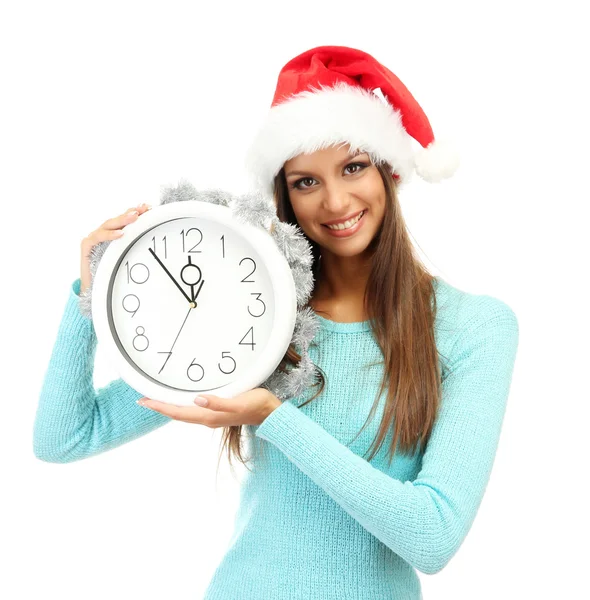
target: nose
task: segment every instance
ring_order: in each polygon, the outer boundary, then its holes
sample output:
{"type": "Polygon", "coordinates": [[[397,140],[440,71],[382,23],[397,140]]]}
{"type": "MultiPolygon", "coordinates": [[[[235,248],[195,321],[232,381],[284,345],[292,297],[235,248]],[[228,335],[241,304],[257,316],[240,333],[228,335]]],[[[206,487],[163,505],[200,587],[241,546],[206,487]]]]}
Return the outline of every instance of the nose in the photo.
{"type": "Polygon", "coordinates": [[[337,181],[327,181],[324,187],[323,207],[326,220],[328,220],[349,214],[351,204],[350,199],[350,195],[345,182],[337,181]]]}

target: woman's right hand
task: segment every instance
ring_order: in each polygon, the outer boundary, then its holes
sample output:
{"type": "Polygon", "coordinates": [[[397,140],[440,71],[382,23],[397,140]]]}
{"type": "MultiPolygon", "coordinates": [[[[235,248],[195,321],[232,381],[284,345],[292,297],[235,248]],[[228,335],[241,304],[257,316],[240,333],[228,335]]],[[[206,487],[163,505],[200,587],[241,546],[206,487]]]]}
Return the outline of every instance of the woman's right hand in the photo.
{"type": "Polygon", "coordinates": [[[90,268],[90,250],[97,244],[103,241],[108,241],[116,239],[122,236],[124,227],[137,219],[139,215],[149,210],[151,206],[144,203],[134,208],[131,208],[124,213],[108,220],[82,240],[81,247],[81,280],[80,293],[86,290],[90,287],[92,276],[90,268]]]}

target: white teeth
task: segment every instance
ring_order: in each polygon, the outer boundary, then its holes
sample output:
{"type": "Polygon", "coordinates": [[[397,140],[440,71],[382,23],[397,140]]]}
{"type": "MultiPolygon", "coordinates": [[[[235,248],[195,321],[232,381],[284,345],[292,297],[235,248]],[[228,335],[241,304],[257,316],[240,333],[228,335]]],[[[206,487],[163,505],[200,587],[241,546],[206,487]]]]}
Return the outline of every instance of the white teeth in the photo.
{"type": "Polygon", "coordinates": [[[365,211],[361,211],[357,217],[340,224],[336,225],[326,225],[331,229],[336,230],[340,230],[347,229],[353,226],[363,215],[365,211]]]}

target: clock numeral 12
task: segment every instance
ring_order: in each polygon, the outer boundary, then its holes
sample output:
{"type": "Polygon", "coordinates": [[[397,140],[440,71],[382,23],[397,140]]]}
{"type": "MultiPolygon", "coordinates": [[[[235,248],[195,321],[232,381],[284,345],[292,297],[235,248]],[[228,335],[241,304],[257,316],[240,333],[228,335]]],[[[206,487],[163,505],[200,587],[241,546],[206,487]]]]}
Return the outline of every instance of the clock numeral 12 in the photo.
{"type": "Polygon", "coordinates": [[[183,229],[180,233],[182,240],[183,252],[186,252],[185,245],[185,234],[187,237],[189,233],[193,231],[197,231],[199,233],[200,237],[199,241],[187,251],[190,253],[199,253],[203,251],[199,250],[195,250],[196,246],[197,246],[201,243],[203,239],[203,235],[200,229],[196,228],[191,228],[186,231],[183,229]]]}

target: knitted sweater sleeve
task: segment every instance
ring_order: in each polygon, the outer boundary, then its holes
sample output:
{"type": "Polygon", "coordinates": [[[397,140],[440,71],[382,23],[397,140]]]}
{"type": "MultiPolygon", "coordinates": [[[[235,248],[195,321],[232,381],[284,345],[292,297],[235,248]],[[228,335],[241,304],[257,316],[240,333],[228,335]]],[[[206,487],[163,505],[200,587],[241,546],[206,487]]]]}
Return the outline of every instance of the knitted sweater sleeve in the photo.
{"type": "Polygon", "coordinates": [[[33,451],[36,457],[44,461],[56,463],[65,463],[81,460],[116,447],[142,436],[172,420],[171,418],[136,404],[136,400],[144,396],[132,388],[120,378],[95,391],[93,384],[94,359],[96,350],[97,340],[92,321],[81,313],[79,306],[80,279],[77,279],[71,286],[41,390],[35,417],[33,432],[33,451]]]}
{"type": "Polygon", "coordinates": [[[353,452],[288,400],[273,411],[257,429],[256,435],[272,443],[350,515],[390,549],[424,574],[433,574],[442,570],[458,550],[470,529],[480,505],[490,476],[498,444],[517,351],[519,332],[516,316],[507,304],[499,301],[492,311],[474,316],[464,321],[451,352],[449,368],[442,383],[443,393],[439,412],[422,458],[421,469],[415,480],[402,482],[387,475],[353,452]]]}

